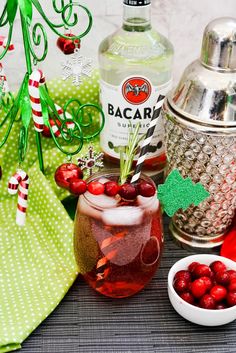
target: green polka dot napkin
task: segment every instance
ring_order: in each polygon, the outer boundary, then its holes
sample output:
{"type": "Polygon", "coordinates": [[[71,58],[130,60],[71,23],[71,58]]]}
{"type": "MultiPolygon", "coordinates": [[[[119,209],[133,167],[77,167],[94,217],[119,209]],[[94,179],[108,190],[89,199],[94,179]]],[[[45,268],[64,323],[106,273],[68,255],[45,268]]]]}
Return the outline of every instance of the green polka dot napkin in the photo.
{"type": "MultiPolygon", "coordinates": [[[[16,171],[17,165],[18,140],[19,124],[17,122],[6,144],[0,151],[0,163],[4,175],[0,183],[0,353],[12,351],[20,348],[22,343],[37,326],[52,312],[62,299],[74,281],[78,272],[73,253],[73,223],[66,212],[60,201],[68,194],[56,186],[53,176],[57,167],[67,159],[56,149],[52,139],[43,138],[42,143],[44,152],[45,176],[38,170],[37,155],[33,127],[30,130],[27,158],[21,168],[28,172],[30,178],[29,201],[26,225],[22,227],[17,226],[15,222],[17,196],[10,196],[7,192],[7,183],[10,176],[16,171]]],[[[84,103],[88,101],[94,103],[98,102],[97,72],[92,79],[85,81],[81,87],[77,88],[60,80],[49,82],[48,87],[56,103],[62,105],[68,99],[72,97],[78,98],[84,103]]],[[[86,153],[87,146],[83,146],[80,156],[86,153]]],[[[92,143],[98,148],[98,139],[92,143]]],[[[0,142],[3,134],[1,130],[0,135],[0,142]]]]}

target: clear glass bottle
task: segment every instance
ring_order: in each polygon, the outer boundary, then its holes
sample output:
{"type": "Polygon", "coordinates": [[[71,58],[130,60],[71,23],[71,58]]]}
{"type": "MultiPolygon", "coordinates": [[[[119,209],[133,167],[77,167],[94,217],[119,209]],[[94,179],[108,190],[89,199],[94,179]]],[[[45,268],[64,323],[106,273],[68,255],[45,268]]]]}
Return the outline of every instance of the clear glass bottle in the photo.
{"type": "MultiPolygon", "coordinates": [[[[165,95],[171,89],[172,77],[173,47],[169,40],[152,28],[151,23],[151,0],[124,0],[124,13],[123,26],[113,34],[109,36],[100,44],[99,53],[99,60],[101,80],[101,101],[106,117],[105,127],[101,135],[101,147],[105,154],[106,160],[113,162],[119,162],[119,149],[127,144],[129,129],[139,123],[141,124],[140,134],[144,134],[147,129],[159,94],[165,95]]],[[[150,148],[145,167],[150,170],[162,170],[166,161],[164,145],[163,140],[164,136],[162,123],[158,123],[150,148]]]]}

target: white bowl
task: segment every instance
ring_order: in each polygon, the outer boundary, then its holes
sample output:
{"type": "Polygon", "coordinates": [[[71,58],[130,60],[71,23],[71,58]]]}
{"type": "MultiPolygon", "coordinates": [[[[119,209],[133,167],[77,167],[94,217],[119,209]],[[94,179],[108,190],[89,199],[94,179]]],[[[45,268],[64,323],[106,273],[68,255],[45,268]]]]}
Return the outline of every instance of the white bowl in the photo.
{"type": "Polygon", "coordinates": [[[208,326],[218,326],[226,324],[231,322],[236,319],[236,306],[231,307],[226,309],[218,310],[213,310],[203,309],[192,305],[186,302],[178,295],[173,287],[173,282],[175,274],[179,271],[186,269],[193,262],[197,262],[209,265],[213,262],[220,260],[226,265],[228,269],[236,270],[236,262],[220,256],[207,254],[200,254],[186,257],[176,262],[172,267],[169,272],[168,277],[168,293],[170,301],[172,305],[177,312],[181,316],[189,321],[199,325],[208,326]]]}

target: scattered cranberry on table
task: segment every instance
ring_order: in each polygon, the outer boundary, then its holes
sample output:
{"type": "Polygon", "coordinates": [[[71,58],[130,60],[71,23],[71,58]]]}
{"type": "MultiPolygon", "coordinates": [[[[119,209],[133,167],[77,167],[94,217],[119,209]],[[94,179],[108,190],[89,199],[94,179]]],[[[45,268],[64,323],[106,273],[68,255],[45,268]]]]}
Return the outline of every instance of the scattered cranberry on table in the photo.
{"type": "Polygon", "coordinates": [[[228,308],[236,305],[236,271],[227,268],[223,262],[219,261],[215,261],[209,266],[195,262],[194,262],[189,265],[187,270],[184,269],[177,272],[174,277],[173,286],[178,295],[185,301],[190,304],[204,309],[219,310],[228,308]]]}

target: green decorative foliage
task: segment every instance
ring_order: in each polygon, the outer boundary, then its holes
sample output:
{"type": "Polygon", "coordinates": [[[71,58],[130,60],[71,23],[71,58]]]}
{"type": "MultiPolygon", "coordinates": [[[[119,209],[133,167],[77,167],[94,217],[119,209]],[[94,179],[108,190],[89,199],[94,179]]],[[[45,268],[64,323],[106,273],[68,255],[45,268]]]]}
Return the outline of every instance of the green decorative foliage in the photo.
{"type": "Polygon", "coordinates": [[[24,14],[27,18],[28,24],[30,24],[32,20],[32,12],[33,12],[32,8],[32,4],[31,0],[18,0],[20,9],[23,15],[24,14]]]}
{"type": "Polygon", "coordinates": [[[9,24],[12,25],[15,19],[16,14],[18,6],[18,0],[8,0],[7,3],[7,13],[9,24]]]}
{"type": "Polygon", "coordinates": [[[184,179],[181,175],[177,169],[171,172],[167,178],[164,184],[159,186],[158,191],[158,198],[161,203],[164,210],[167,214],[171,217],[180,209],[186,210],[191,204],[197,206],[203,201],[211,195],[207,192],[201,183],[194,184],[190,177],[184,179]]]}

